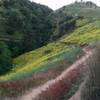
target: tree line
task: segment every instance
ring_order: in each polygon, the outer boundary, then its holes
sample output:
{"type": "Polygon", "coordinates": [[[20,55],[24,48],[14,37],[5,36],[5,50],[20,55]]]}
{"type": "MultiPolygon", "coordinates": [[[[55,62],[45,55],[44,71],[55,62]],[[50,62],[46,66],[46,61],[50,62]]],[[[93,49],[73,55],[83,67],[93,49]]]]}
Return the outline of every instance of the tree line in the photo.
{"type": "MultiPolygon", "coordinates": [[[[2,73],[2,68],[7,67],[7,71],[9,69],[11,69],[11,61],[9,61],[9,59],[16,57],[24,53],[35,49],[47,44],[48,43],[57,39],[62,36],[62,35],[67,34],[75,28],[75,20],[76,20],[73,16],[69,16],[61,12],[57,13],[57,14],[53,12],[53,10],[46,6],[35,3],[28,0],[1,0],[0,3],[0,41],[1,39],[0,44],[1,48],[0,49],[1,54],[0,55],[1,59],[0,68],[1,66],[0,73],[2,73]],[[8,60],[8,62],[5,57],[5,56],[9,58],[8,60]],[[10,52],[10,54],[8,53],[7,55],[7,52],[10,52]],[[3,59],[4,61],[1,60],[3,59]],[[5,37],[2,37],[3,36],[5,37]],[[19,41],[16,41],[17,40],[19,41]]],[[[6,72],[6,69],[5,70],[6,72]]]]}

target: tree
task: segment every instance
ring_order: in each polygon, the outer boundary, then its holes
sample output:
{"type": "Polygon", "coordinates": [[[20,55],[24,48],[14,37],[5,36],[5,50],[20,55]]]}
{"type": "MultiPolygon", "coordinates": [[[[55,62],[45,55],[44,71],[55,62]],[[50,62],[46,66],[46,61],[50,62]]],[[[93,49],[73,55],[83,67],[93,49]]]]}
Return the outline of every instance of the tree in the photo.
{"type": "Polygon", "coordinates": [[[11,63],[12,65],[12,59],[10,50],[9,50],[7,45],[3,42],[0,42],[0,75],[4,74],[12,68],[11,63]]]}
{"type": "Polygon", "coordinates": [[[15,57],[26,52],[40,47],[41,46],[45,45],[44,44],[49,42],[50,38],[52,32],[51,31],[50,24],[47,19],[48,19],[48,15],[52,12],[52,10],[46,6],[41,5],[30,1],[31,0],[1,0],[0,3],[0,36],[2,36],[2,35],[7,38],[10,37],[11,37],[10,41],[6,43],[9,47],[12,52],[13,57],[15,57]],[[19,41],[15,43],[14,40],[15,39],[19,40],[19,41]]]}

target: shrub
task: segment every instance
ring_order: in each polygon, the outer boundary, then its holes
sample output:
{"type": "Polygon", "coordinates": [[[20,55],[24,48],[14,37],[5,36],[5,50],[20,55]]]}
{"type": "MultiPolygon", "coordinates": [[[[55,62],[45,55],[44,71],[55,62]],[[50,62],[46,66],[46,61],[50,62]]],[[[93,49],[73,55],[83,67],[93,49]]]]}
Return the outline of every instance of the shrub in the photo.
{"type": "Polygon", "coordinates": [[[95,46],[96,48],[93,55],[92,56],[88,62],[89,70],[88,74],[88,78],[87,78],[83,89],[82,90],[81,96],[81,100],[100,100],[100,44],[99,44],[95,46]]]}
{"type": "Polygon", "coordinates": [[[51,50],[48,50],[44,51],[44,53],[45,55],[51,53],[53,51],[51,50]]]}

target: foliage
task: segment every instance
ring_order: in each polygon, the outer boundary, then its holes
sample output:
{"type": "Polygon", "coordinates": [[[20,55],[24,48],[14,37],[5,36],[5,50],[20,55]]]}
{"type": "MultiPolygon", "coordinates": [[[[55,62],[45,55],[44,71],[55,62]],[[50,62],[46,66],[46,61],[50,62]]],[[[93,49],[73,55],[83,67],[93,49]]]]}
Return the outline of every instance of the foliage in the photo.
{"type": "Polygon", "coordinates": [[[83,45],[88,44],[93,42],[98,41],[100,40],[100,33],[99,35],[100,31],[100,28],[99,30],[100,26],[100,22],[99,21],[95,21],[91,23],[89,23],[87,24],[82,27],[81,27],[77,29],[68,36],[67,37],[65,36],[66,37],[62,39],[61,42],[65,42],[67,44],[74,44],[83,45]]]}
{"type": "Polygon", "coordinates": [[[62,36],[69,33],[75,29],[76,23],[76,18],[73,16],[65,14],[61,12],[58,13],[52,12],[49,17],[51,19],[52,27],[52,31],[53,33],[51,39],[53,40],[57,39],[62,36]]]}
{"type": "Polygon", "coordinates": [[[100,19],[100,7],[96,6],[98,5],[95,6],[95,4],[92,6],[90,6],[85,3],[72,3],[72,4],[65,6],[57,10],[55,13],[60,13],[61,12],[68,15],[78,16],[82,16],[86,18],[93,19],[100,19]]]}
{"type": "MultiPolygon", "coordinates": [[[[20,56],[15,59],[14,58],[13,65],[15,66],[12,70],[11,72],[4,76],[0,77],[0,80],[5,80],[18,79],[22,77],[27,77],[32,75],[33,73],[41,71],[44,71],[52,67],[52,65],[56,64],[63,59],[65,59],[71,63],[73,63],[77,57],[80,53],[81,49],[79,48],[75,48],[76,46],[88,44],[92,42],[98,41],[100,40],[100,36],[99,32],[100,32],[99,28],[100,26],[100,22],[98,21],[91,21],[91,22],[87,20],[86,23],[86,24],[82,22],[79,24],[82,26],[78,26],[76,30],[72,32],[69,36],[67,35],[63,36],[62,38],[57,41],[50,43],[47,45],[33,51],[26,53],[25,54],[20,56]],[[50,52],[47,52],[48,51],[50,52]]],[[[84,21],[83,19],[82,21],[84,21]]]]}
{"type": "Polygon", "coordinates": [[[14,60],[13,64],[15,65],[13,66],[17,66],[16,67],[12,69],[12,71],[4,76],[1,76],[0,79],[1,80],[3,81],[4,80],[18,79],[22,77],[25,77],[30,76],[34,73],[38,73],[37,72],[46,70],[53,67],[53,65],[56,65],[60,61],[64,59],[68,60],[71,64],[76,58],[77,60],[77,56],[83,51],[80,49],[77,48],[79,47],[75,48],[70,48],[65,45],[63,45],[59,43],[52,43],[48,45],[43,47],[31,52],[25,54],[20,56],[14,60]],[[45,54],[45,51],[49,50],[51,49],[53,51],[49,52],[51,53],[45,54]],[[70,58],[68,57],[71,56],[70,58]]]}
{"type": "Polygon", "coordinates": [[[11,53],[7,46],[4,42],[0,42],[0,75],[3,74],[4,74],[10,70],[11,68],[12,61],[11,54],[11,53]]]}
{"type": "Polygon", "coordinates": [[[49,40],[51,31],[51,26],[49,21],[48,16],[52,11],[51,9],[46,6],[45,6],[31,2],[28,0],[3,0],[1,1],[0,2],[0,37],[5,41],[7,41],[7,44],[11,50],[13,55],[15,56],[24,53],[24,52],[32,50],[37,48],[45,44],[49,40]],[[18,48],[17,51],[19,53],[14,52],[15,49],[13,48],[18,48]],[[28,38],[33,42],[27,43],[29,42],[28,38]],[[10,44],[15,44],[12,46],[8,44],[10,44]],[[29,43],[29,47],[28,45],[29,43]],[[24,48],[23,46],[24,44],[24,48]]]}
{"type": "Polygon", "coordinates": [[[95,100],[99,100],[100,98],[100,91],[99,93],[100,89],[99,85],[100,87],[100,82],[99,78],[100,74],[100,66],[99,68],[100,64],[100,44],[96,44],[98,45],[95,45],[95,50],[93,55],[92,56],[91,58],[90,56],[90,60],[88,60],[87,64],[88,62],[88,69],[89,67],[87,75],[89,77],[86,77],[86,80],[84,86],[82,90],[81,97],[82,100],[92,100],[90,99],[95,100]]]}
{"type": "MultiPolygon", "coordinates": [[[[5,75],[0,76],[0,81],[9,81],[19,79],[26,77],[31,77],[33,73],[37,73],[43,71],[47,71],[48,69],[53,67],[61,61],[65,59],[66,60],[70,63],[72,63],[77,59],[79,55],[82,51],[80,46],[87,45],[90,43],[97,41],[100,41],[100,21],[97,20],[99,17],[96,15],[99,11],[100,8],[93,9],[95,8],[87,8],[83,7],[83,8],[78,5],[79,7],[74,8],[76,5],[71,5],[66,8],[67,7],[58,10],[54,12],[54,14],[49,16],[50,19],[48,19],[48,15],[53,11],[44,6],[36,4],[27,0],[12,0],[11,2],[7,3],[7,6],[2,0],[2,5],[0,8],[0,10],[2,14],[0,15],[1,19],[0,19],[2,23],[0,23],[0,24],[4,28],[0,28],[0,35],[2,34],[8,38],[8,37],[14,41],[7,42],[9,41],[6,41],[6,43],[9,47],[12,53],[13,51],[15,55],[16,56],[20,54],[23,54],[19,56],[13,59],[13,67],[11,71],[5,75]],[[64,35],[62,38],[46,45],[50,40],[62,36],[63,35],[64,35]],[[87,18],[91,16],[90,11],[94,11],[91,13],[95,19],[91,18],[87,18]],[[68,13],[67,14],[66,9],[68,9],[68,13]],[[14,42],[15,39],[18,42],[14,42]],[[24,54],[21,53],[27,52],[24,54]],[[94,13],[96,14],[94,15],[92,14],[94,13]],[[69,33],[70,31],[70,34],[66,34],[69,33]],[[84,13],[81,12],[83,11],[84,13]],[[77,14],[79,15],[74,15],[77,14]],[[17,19],[16,21],[14,20],[17,19]],[[55,38],[56,35],[57,37],[55,38]],[[17,39],[14,38],[16,37],[17,39]],[[42,48],[37,48],[40,47],[42,48]]],[[[9,1],[4,1],[7,2],[9,1]]]]}
{"type": "MultiPolygon", "coordinates": [[[[78,89],[80,84],[82,83],[82,79],[79,78],[79,79],[74,82],[73,83],[71,89],[69,91],[65,91],[61,97],[60,96],[60,100],[64,100],[68,99],[75,94],[75,93],[78,89]]],[[[81,76],[81,78],[82,78],[82,77],[81,76]]]]}
{"type": "Polygon", "coordinates": [[[48,43],[52,40],[53,40],[57,39],[63,35],[68,33],[74,30],[76,23],[76,19],[72,16],[66,15],[62,13],[55,14],[51,9],[45,6],[31,2],[28,0],[13,0],[5,1],[7,0],[3,0],[1,1],[0,2],[1,3],[0,10],[1,11],[0,18],[0,37],[5,41],[7,41],[6,45],[7,44],[12,52],[13,56],[15,57],[26,52],[33,50],[47,44],[48,43]],[[15,51],[16,48],[16,53],[15,51]]]}

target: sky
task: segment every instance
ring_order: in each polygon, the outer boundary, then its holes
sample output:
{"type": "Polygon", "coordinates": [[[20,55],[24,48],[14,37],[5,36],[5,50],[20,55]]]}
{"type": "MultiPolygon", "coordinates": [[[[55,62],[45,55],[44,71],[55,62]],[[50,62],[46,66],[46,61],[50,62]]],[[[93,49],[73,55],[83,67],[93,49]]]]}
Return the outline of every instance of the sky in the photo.
{"type": "MultiPolygon", "coordinates": [[[[67,5],[76,1],[76,0],[30,0],[31,1],[32,1],[42,4],[46,5],[54,10],[55,10],[62,7],[63,6],[67,5]]],[[[96,4],[100,6],[100,0],[83,0],[86,1],[92,1],[96,3],[96,4]]],[[[81,1],[79,0],[77,0],[77,1],[81,1]]]]}

